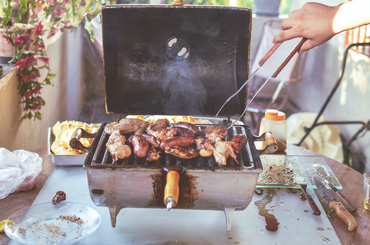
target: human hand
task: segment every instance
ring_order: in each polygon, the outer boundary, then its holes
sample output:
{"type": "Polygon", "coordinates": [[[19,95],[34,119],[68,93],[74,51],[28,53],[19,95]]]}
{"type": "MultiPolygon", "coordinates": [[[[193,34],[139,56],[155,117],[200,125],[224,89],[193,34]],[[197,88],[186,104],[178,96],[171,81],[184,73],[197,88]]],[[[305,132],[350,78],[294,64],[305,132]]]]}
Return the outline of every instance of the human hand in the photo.
{"type": "Polygon", "coordinates": [[[275,36],[272,43],[278,43],[298,37],[304,37],[308,39],[302,46],[299,52],[301,53],[312,48],[321,44],[329,40],[336,34],[337,34],[333,28],[333,20],[337,12],[340,5],[332,7],[317,3],[306,3],[302,8],[291,12],[287,19],[282,20],[281,25],[283,31],[275,36]]]}

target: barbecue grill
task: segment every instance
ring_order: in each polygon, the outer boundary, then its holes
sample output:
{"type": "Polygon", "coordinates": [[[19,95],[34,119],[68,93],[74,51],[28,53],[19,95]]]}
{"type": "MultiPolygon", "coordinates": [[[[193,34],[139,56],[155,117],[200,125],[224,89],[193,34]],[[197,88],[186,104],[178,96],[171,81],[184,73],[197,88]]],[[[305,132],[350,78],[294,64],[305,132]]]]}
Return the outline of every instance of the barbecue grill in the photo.
{"type": "MultiPolygon", "coordinates": [[[[251,9],[245,8],[210,6],[141,5],[115,5],[102,7],[103,41],[107,113],[113,113],[123,116],[130,114],[143,115],[179,115],[214,116],[224,101],[242,85],[248,76],[250,38],[251,30],[251,9]]],[[[178,203],[175,208],[205,210],[224,210],[226,218],[226,230],[231,230],[231,220],[234,210],[244,210],[251,201],[258,176],[263,171],[259,155],[265,152],[271,153],[277,150],[276,142],[269,132],[258,137],[254,136],[247,125],[235,125],[229,128],[226,140],[230,140],[235,134],[245,134],[249,140],[238,156],[238,163],[229,157],[226,166],[218,166],[213,156],[207,158],[199,156],[192,159],[182,159],[162,153],[160,160],[152,162],[137,158],[132,154],[128,159],[113,161],[106,147],[109,136],[104,129],[107,124],[103,123],[95,137],[93,145],[88,150],[79,144],[78,137],[70,142],[72,147],[87,150],[89,153],[84,163],[84,167],[87,171],[89,189],[92,200],[98,206],[104,206],[109,208],[112,226],[115,227],[117,214],[122,208],[166,208],[163,201],[167,172],[176,171],[180,174],[178,203]],[[266,148],[257,151],[254,141],[266,141],[266,148]]],[[[245,93],[234,98],[223,111],[221,116],[229,118],[242,112],[245,104],[245,93]]],[[[76,135],[80,137],[90,137],[80,128],[76,135]]],[[[230,120],[219,120],[221,126],[228,127],[230,120]]],[[[196,125],[201,131],[210,125],[196,125]]],[[[133,133],[124,135],[128,139],[133,133]]]]}

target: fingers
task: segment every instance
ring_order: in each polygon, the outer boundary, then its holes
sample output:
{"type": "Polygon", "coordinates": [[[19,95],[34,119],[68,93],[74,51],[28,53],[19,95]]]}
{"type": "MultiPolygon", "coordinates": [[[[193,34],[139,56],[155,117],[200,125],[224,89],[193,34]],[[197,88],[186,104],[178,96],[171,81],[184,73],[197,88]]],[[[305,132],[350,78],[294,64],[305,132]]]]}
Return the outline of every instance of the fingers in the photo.
{"type": "Polygon", "coordinates": [[[307,39],[299,51],[300,54],[304,53],[303,52],[313,48],[314,47],[318,45],[313,41],[309,39],[307,39]]]}
{"type": "Polygon", "coordinates": [[[291,29],[289,29],[279,33],[280,34],[275,35],[273,39],[273,43],[278,43],[295,38],[300,37],[302,37],[302,35],[294,30],[292,27],[291,29]]]}

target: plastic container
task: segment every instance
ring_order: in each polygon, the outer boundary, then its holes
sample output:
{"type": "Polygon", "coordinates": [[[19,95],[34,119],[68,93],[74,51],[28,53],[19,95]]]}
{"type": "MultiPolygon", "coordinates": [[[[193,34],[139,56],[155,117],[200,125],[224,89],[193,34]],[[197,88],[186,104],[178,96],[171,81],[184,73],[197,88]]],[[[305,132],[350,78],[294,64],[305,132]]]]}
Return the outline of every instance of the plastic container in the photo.
{"type": "Polygon", "coordinates": [[[278,151],[282,151],[286,150],[287,146],[287,123],[285,119],[285,113],[277,110],[270,109],[265,111],[265,116],[262,120],[260,126],[259,135],[263,134],[263,133],[268,131],[272,133],[276,140],[278,145],[278,151]]]}

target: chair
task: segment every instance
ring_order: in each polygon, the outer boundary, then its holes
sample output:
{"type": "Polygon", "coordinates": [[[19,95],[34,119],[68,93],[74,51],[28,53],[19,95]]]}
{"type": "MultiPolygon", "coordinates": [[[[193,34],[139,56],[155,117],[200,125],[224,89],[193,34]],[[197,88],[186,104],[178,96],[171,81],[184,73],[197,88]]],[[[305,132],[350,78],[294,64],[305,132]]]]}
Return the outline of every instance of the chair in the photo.
{"type": "MultiPolygon", "coordinates": [[[[308,52],[305,52],[301,55],[295,55],[276,78],[277,79],[271,79],[251,103],[247,109],[251,117],[255,133],[258,134],[261,119],[267,109],[273,109],[282,110],[288,100],[292,85],[297,82],[301,81],[304,67],[307,58],[308,52]]],[[[263,83],[267,79],[275,72],[278,67],[298,42],[298,38],[284,42],[258,71],[249,84],[247,96],[247,102],[250,100],[263,83]]],[[[251,63],[252,64],[250,74],[251,74],[259,67],[258,63],[260,60],[272,46],[272,37],[281,31],[280,24],[280,20],[269,20],[264,22],[261,35],[260,36],[256,47],[256,51],[251,63]]]]}

